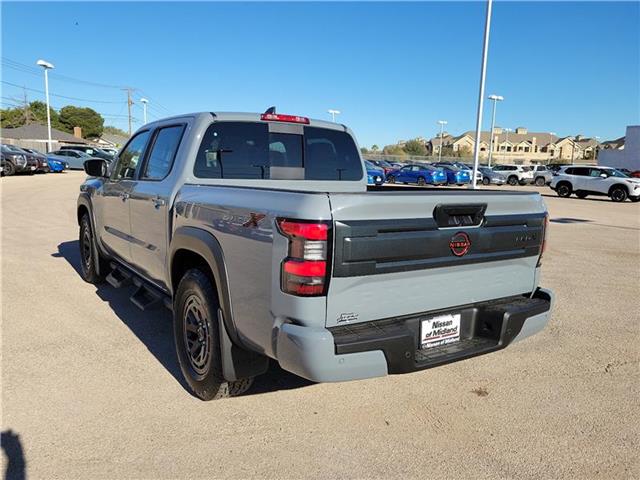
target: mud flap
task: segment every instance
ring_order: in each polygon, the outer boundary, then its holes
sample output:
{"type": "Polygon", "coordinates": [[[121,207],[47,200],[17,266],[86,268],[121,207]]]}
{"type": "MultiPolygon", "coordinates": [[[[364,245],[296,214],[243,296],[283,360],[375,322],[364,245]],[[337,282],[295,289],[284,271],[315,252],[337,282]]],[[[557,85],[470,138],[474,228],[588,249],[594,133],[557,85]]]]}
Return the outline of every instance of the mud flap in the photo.
{"type": "Polygon", "coordinates": [[[243,349],[234,344],[229,336],[225,327],[223,314],[221,309],[218,309],[218,319],[220,346],[223,378],[229,382],[257,376],[266,372],[269,364],[269,358],[263,355],[243,349]]]}

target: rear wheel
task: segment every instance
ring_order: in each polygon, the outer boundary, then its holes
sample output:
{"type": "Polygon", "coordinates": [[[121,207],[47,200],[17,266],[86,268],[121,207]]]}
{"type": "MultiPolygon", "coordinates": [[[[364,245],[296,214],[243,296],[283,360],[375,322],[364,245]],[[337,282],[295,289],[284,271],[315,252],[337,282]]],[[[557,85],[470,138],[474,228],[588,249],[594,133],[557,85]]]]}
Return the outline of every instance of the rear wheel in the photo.
{"type": "Polygon", "coordinates": [[[610,192],[610,197],[612,201],[617,202],[623,202],[628,196],[627,190],[623,187],[619,186],[613,188],[610,192]]]}
{"type": "Polygon", "coordinates": [[[571,195],[572,191],[571,185],[565,182],[562,182],[564,183],[560,183],[556,188],[556,191],[557,195],[563,198],[567,198],[571,195]]]}
{"type": "Polygon", "coordinates": [[[545,178],[543,177],[537,177],[535,181],[535,185],[538,186],[544,186],[546,182],[545,178]]]}
{"type": "Polygon", "coordinates": [[[417,181],[417,184],[420,186],[424,186],[426,183],[425,179],[423,177],[419,177],[417,181]]]}
{"type": "Polygon", "coordinates": [[[387,179],[388,183],[395,184],[396,180],[394,176],[389,176],[387,179]]]}
{"type": "Polygon", "coordinates": [[[217,294],[209,277],[199,269],[195,268],[187,271],[180,281],[174,299],[173,319],[174,325],[174,339],[179,364],[184,378],[195,395],[202,400],[210,400],[239,395],[247,390],[253,382],[253,378],[243,379],[231,382],[227,381],[223,378],[218,323],[218,313],[219,305],[217,294]]]}
{"type": "Polygon", "coordinates": [[[518,177],[514,175],[515,176],[510,176],[507,181],[508,184],[512,186],[514,186],[518,185],[518,177]]]}
{"type": "Polygon", "coordinates": [[[587,193],[583,192],[575,192],[576,196],[580,199],[583,199],[587,197],[588,195],[587,193]]]}
{"type": "Polygon", "coordinates": [[[490,179],[486,177],[484,177],[482,181],[483,185],[490,185],[490,179]]]}

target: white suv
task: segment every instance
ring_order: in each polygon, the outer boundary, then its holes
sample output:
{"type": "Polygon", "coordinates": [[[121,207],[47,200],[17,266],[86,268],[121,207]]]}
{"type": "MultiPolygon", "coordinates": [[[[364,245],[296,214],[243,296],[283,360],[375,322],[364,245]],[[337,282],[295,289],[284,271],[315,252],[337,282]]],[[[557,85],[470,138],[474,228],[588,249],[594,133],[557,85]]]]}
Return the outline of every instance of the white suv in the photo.
{"type": "Polygon", "coordinates": [[[507,165],[501,164],[493,166],[493,171],[499,172],[507,178],[507,184],[514,186],[519,184],[522,185],[528,184],[533,182],[533,172],[530,166],[516,165],[507,165]]]}
{"type": "Polygon", "coordinates": [[[550,187],[561,197],[569,197],[573,193],[579,198],[584,198],[588,195],[604,195],[609,196],[613,202],[622,202],[628,198],[634,202],[640,201],[640,179],[630,177],[614,168],[606,167],[572,166],[564,166],[554,175],[550,187]]]}

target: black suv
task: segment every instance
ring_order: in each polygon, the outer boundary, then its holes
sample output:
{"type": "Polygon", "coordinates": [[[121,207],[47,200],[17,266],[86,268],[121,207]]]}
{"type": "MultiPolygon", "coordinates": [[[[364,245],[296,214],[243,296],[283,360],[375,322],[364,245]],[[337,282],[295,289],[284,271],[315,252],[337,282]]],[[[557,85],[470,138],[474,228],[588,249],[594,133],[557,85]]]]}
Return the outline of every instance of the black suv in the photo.
{"type": "Polygon", "coordinates": [[[21,149],[12,145],[2,144],[1,147],[2,166],[4,175],[10,176],[16,173],[26,173],[33,174],[38,168],[39,163],[36,157],[21,149]]]}

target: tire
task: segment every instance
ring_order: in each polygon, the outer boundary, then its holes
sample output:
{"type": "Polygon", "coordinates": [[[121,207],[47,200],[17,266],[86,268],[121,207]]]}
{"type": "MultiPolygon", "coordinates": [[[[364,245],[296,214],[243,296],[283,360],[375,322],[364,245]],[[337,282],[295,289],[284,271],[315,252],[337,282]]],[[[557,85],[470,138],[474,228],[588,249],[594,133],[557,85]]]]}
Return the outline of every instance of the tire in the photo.
{"type": "Polygon", "coordinates": [[[390,176],[387,178],[387,182],[391,184],[395,184],[396,182],[395,176],[390,176]]]}
{"type": "Polygon", "coordinates": [[[486,177],[484,177],[482,181],[483,185],[490,185],[490,179],[486,177]]]}
{"type": "Polygon", "coordinates": [[[80,253],[81,275],[86,282],[94,284],[98,284],[103,281],[108,265],[94,246],[94,237],[89,216],[86,212],[82,218],[80,223],[79,240],[80,253]],[[99,274],[96,265],[99,266],[100,272],[99,274]]]}
{"type": "Polygon", "coordinates": [[[576,196],[580,199],[584,199],[589,195],[585,192],[575,192],[576,196]]]}
{"type": "Polygon", "coordinates": [[[16,171],[15,168],[15,167],[12,162],[7,161],[5,164],[4,171],[4,175],[6,176],[10,176],[14,175],[16,171]]]}
{"type": "Polygon", "coordinates": [[[178,362],[184,378],[195,396],[206,401],[240,395],[248,389],[253,382],[253,378],[244,379],[228,382],[223,378],[218,323],[218,314],[219,304],[216,291],[209,277],[199,269],[195,268],[187,271],[179,283],[174,299],[173,317],[174,331],[174,339],[178,362]]]}
{"type": "Polygon", "coordinates": [[[544,186],[546,183],[546,181],[544,177],[537,177],[535,180],[535,185],[538,186],[544,186]]]}
{"type": "Polygon", "coordinates": [[[426,182],[424,178],[423,177],[419,177],[417,180],[417,185],[420,186],[425,186],[426,184],[426,182]]]}
{"type": "Polygon", "coordinates": [[[512,186],[517,186],[519,182],[518,177],[516,176],[510,176],[507,181],[508,184],[512,186]]]}
{"type": "Polygon", "coordinates": [[[572,189],[570,184],[566,182],[563,182],[558,185],[557,184],[556,191],[557,195],[562,198],[569,198],[572,193],[572,189]]]}
{"type": "Polygon", "coordinates": [[[618,186],[612,188],[610,192],[610,196],[611,200],[618,203],[623,202],[627,199],[628,195],[627,191],[624,187],[618,186]]]}

